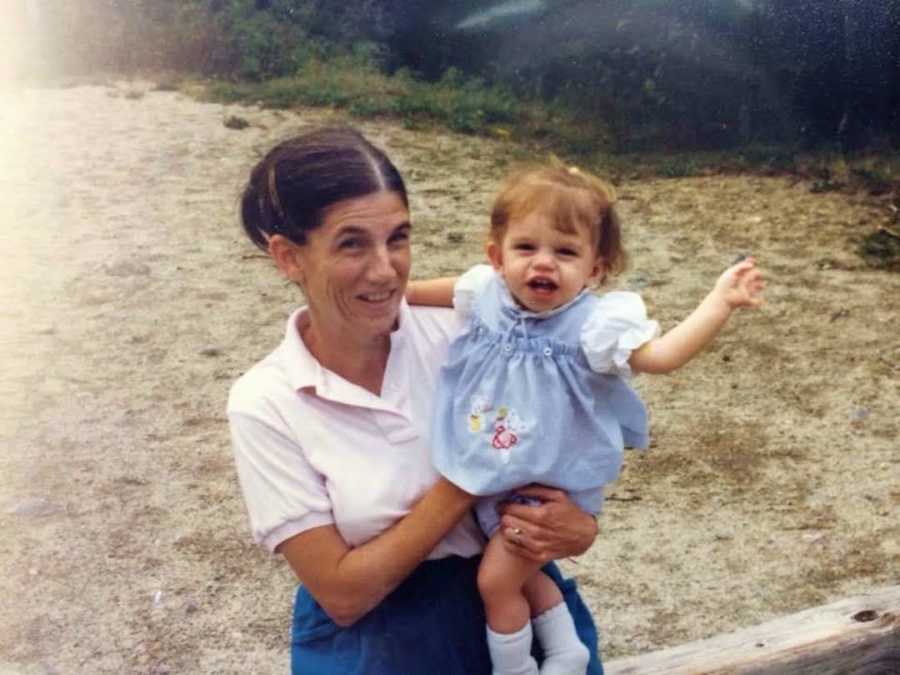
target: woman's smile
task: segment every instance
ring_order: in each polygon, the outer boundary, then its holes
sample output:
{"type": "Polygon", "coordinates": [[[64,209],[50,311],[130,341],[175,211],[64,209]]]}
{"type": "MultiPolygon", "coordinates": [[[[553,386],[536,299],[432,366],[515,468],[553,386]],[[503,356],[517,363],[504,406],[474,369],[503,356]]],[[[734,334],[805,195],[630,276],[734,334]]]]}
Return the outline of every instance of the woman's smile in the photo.
{"type": "Polygon", "coordinates": [[[359,297],[366,302],[376,304],[383,303],[395,295],[396,291],[387,291],[376,293],[361,294],[359,297]]]}

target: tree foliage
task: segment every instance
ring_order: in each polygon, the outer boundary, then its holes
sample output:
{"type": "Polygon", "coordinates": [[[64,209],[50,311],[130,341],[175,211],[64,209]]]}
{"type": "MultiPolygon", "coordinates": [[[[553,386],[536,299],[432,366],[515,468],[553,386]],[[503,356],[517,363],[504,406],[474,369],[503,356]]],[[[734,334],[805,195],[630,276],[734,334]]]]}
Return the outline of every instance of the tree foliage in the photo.
{"type": "Polygon", "coordinates": [[[263,80],[295,74],[309,62],[353,51],[387,73],[403,68],[438,83],[449,69],[510,88],[520,96],[537,98],[607,120],[621,147],[661,146],[719,147],[756,141],[791,141],[859,147],[900,137],[900,0],[517,0],[443,0],[89,0],[11,0],[38,5],[49,43],[63,54],[66,67],[134,69],[167,68],[241,80],[263,80]]]}

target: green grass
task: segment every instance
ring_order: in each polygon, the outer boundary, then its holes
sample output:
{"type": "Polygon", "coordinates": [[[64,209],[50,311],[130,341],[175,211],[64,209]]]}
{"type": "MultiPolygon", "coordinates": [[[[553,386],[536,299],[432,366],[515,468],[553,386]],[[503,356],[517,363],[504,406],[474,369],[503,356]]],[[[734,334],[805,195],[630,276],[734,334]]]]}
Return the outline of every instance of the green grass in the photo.
{"type": "Polygon", "coordinates": [[[653,176],[676,178],[723,173],[754,173],[770,175],[794,175],[810,180],[816,192],[833,189],[863,190],[875,195],[889,193],[900,188],[900,162],[883,153],[849,159],[833,151],[803,152],[789,145],[753,144],[739,148],[715,151],[682,151],[671,153],[617,151],[609,126],[596,116],[560,103],[521,98],[506,87],[492,85],[450,69],[438,82],[423,81],[404,69],[390,75],[383,73],[364,53],[309,57],[292,76],[257,82],[214,81],[206,86],[203,96],[221,102],[255,102],[274,109],[305,105],[341,108],[357,118],[390,117],[412,128],[438,128],[511,140],[524,148],[524,158],[540,159],[552,153],[616,180],[653,176]]]}
{"type": "Polygon", "coordinates": [[[422,81],[403,69],[390,76],[359,58],[350,55],[328,58],[310,58],[293,76],[258,82],[212,82],[206,89],[206,97],[219,102],[257,102],[270,108],[288,108],[301,105],[340,107],[358,118],[389,117],[400,119],[407,127],[419,128],[437,126],[460,132],[535,142],[554,150],[574,154],[587,148],[607,147],[609,139],[607,127],[599,121],[588,121],[565,109],[522,99],[506,88],[487,84],[477,78],[467,78],[452,68],[437,82],[422,81]]]}

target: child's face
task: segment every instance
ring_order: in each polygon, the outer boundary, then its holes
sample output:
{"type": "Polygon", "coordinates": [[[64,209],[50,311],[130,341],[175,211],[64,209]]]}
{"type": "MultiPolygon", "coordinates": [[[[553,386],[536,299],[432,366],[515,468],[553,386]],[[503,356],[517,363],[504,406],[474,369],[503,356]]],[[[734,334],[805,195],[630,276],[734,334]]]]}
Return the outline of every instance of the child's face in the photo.
{"type": "Polygon", "coordinates": [[[504,279],[512,295],[526,309],[536,312],[543,312],[563,305],[573,299],[590,283],[599,278],[603,270],[602,260],[597,257],[588,227],[578,227],[576,232],[569,234],[557,230],[545,215],[538,213],[532,213],[508,224],[502,242],[489,242],[487,251],[490,261],[504,279]]]}

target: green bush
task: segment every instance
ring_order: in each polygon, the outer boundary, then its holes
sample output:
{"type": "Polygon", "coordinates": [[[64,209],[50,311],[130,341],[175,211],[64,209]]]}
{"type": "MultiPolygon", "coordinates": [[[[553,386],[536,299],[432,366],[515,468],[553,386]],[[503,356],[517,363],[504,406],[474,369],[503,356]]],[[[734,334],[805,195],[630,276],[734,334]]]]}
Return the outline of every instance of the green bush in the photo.
{"type": "Polygon", "coordinates": [[[477,78],[466,79],[458,70],[451,67],[437,83],[430,83],[412,79],[406,73],[398,77],[406,83],[407,95],[396,98],[393,105],[394,112],[413,123],[423,121],[439,122],[456,131],[467,133],[483,132],[492,125],[515,123],[522,114],[521,104],[508,89],[497,86],[489,86],[477,78]]]}

